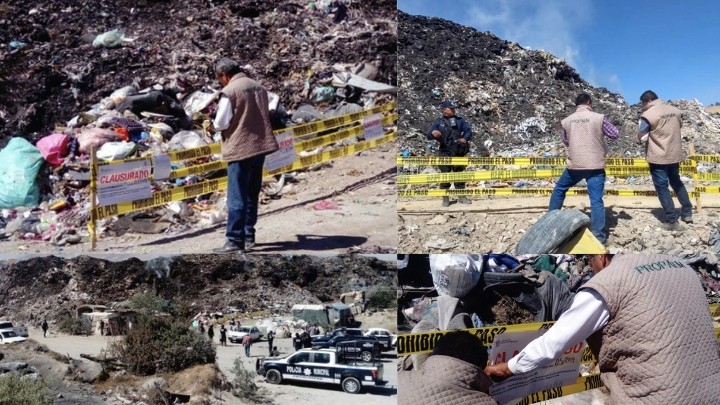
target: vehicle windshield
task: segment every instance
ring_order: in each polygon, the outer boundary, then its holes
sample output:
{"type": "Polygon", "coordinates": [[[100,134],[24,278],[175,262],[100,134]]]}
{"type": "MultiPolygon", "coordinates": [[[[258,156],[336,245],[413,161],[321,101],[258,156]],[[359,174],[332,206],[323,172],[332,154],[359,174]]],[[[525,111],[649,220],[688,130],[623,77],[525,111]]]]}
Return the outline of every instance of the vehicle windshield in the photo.
{"type": "Polygon", "coordinates": [[[0,329],[12,329],[13,327],[11,323],[9,322],[2,322],[4,323],[0,323],[0,329]]]}
{"type": "Polygon", "coordinates": [[[2,331],[4,332],[0,332],[1,333],[3,338],[8,338],[17,337],[17,335],[12,331],[2,331]]]}

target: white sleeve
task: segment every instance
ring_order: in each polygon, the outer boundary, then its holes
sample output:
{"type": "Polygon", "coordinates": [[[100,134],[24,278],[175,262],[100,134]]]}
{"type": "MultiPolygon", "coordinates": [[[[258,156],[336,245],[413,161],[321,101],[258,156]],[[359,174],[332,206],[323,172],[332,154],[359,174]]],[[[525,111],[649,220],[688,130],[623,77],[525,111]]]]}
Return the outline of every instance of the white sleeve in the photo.
{"type": "Polygon", "coordinates": [[[584,340],[607,324],[610,314],[607,306],[599,294],[594,289],[587,289],[577,293],[570,308],[562,314],[555,324],[544,334],[531,342],[517,355],[508,362],[509,369],[515,374],[527,372],[545,366],[561,356],[568,348],[584,340]]]}
{"type": "Polygon", "coordinates": [[[222,95],[218,104],[218,107],[215,119],[213,123],[215,130],[221,131],[228,128],[233,117],[233,113],[230,101],[228,97],[224,95],[222,95]]]}

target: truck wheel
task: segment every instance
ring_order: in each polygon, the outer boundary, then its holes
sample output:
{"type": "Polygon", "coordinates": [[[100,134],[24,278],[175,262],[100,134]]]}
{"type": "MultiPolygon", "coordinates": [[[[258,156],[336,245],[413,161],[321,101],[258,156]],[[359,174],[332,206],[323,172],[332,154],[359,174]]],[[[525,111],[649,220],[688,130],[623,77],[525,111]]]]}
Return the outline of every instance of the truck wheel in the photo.
{"type": "Polygon", "coordinates": [[[355,377],[346,377],[342,382],[342,387],[345,392],[353,394],[356,394],[360,392],[362,386],[359,380],[355,377]]]}
{"type": "Polygon", "coordinates": [[[373,358],[373,356],[371,352],[369,351],[362,351],[361,354],[361,360],[364,362],[371,362],[373,358]]]}
{"type": "Polygon", "coordinates": [[[554,253],[577,232],[583,228],[589,226],[591,221],[588,216],[576,209],[567,209],[565,210],[553,210],[546,213],[534,224],[530,227],[518,243],[515,252],[517,255],[528,254],[541,254],[554,253]]]}
{"type": "Polygon", "coordinates": [[[271,370],[268,370],[265,377],[267,382],[273,384],[280,384],[282,381],[282,377],[281,373],[277,370],[273,369],[269,369],[271,370]]]}

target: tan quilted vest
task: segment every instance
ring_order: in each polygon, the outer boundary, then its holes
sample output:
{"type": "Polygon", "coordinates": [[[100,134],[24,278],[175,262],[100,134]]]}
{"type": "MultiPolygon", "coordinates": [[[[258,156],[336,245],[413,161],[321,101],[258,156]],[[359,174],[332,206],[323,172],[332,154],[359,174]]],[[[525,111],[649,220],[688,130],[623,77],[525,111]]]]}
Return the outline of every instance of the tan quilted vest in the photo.
{"type": "Polygon", "coordinates": [[[692,404],[720,404],[720,357],[706,298],[699,279],[694,270],[674,257],[656,254],[615,256],[609,266],[596,275],[582,287],[595,289],[608,305],[610,316],[608,324],[587,340],[599,362],[602,380],[610,392],[613,402],[618,405],[634,404],[663,405],[692,404]]]}
{"type": "Polygon", "coordinates": [[[233,111],[233,116],[228,128],[222,131],[222,139],[221,148],[223,157],[228,163],[270,153],[278,149],[278,145],[272,130],[268,107],[268,98],[266,90],[257,82],[240,73],[233,76],[228,85],[223,88],[222,93],[229,98],[233,111]]]}
{"type": "Polygon", "coordinates": [[[604,136],[602,128],[603,115],[592,111],[590,107],[586,105],[581,105],[577,107],[577,111],[561,121],[562,126],[567,135],[568,139],[567,168],[576,170],[585,169],[601,169],[605,168],[605,147],[604,136]]]}
{"type": "Polygon", "coordinates": [[[642,117],[649,121],[651,129],[649,139],[646,147],[648,162],[658,164],[671,164],[681,162],[685,156],[682,148],[681,129],[682,125],[681,116],[682,112],[677,108],[662,102],[658,99],[651,102],[643,108],[642,117]]]}
{"type": "Polygon", "coordinates": [[[438,355],[431,355],[423,364],[419,370],[399,370],[398,375],[398,405],[443,405],[447,404],[460,405],[498,405],[487,393],[492,383],[479,367],[453,357],[438,355]]]}

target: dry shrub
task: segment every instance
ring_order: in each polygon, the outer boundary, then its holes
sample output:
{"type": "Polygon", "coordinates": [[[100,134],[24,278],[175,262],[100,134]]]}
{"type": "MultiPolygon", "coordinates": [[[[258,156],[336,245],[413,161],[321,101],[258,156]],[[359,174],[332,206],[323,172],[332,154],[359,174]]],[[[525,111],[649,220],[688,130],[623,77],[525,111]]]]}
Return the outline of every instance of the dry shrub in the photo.
{"type": "Polygon", "coordinates": [[[8,373],[0,377],[0,405],[51,405],[55,400],[50,395],[45,384],[40,380],[24,378],[16,373],[8,373]]]}
{"type": "Polygon", "coordinates": [[[215,363],[216,351],[212,343],[202,335],[191,329],[184,323],[167,317],[151,316],[147,315],[139,317],[124,339],[109,343],[109,354],[128,366],[128,371],[140,375],[149,375],[159,372],[176,372],[198,364],[215,363]]]}

